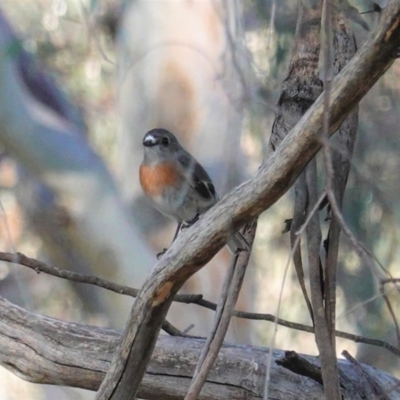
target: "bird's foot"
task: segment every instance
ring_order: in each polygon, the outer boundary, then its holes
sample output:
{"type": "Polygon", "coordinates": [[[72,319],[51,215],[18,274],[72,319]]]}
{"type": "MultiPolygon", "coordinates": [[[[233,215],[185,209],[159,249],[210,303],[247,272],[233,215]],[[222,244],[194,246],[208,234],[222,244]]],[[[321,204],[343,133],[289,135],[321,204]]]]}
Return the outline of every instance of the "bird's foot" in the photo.
{"type": "Polygon", "coordinates": [[[193,225],[193,224],[199,220],[199,216],[200,216],[198,212],[195,217],[191,220],[183,222],[181,228],[181,230],[187,229],[188,228],[193,225]]]}

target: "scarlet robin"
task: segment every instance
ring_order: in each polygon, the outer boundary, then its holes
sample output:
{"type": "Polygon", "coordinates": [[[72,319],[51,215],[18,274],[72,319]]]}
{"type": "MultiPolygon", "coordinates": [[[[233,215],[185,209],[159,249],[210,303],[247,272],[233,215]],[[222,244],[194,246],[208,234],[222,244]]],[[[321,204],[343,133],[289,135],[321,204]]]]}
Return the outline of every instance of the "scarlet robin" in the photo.
{"type": "MultiPolygon", "coordinates": [[[[198,220],[200,215],[209,209],[219,200],[211,179],[201,164],[182,147],[172,133],[164,129],[153,129],[145,134],[143,141],[144,151],[144,158],[139,170],[140,183],[144,192],[156,209],[167,216],[174,219],[179,223],[174,240],[182,226],[189,226],[198,220]]],[[[244,250],[249,251],[249,245],[239,231],[233,233],[228,237],[227,244],[230,250],[234,254],[244,250]]]]}

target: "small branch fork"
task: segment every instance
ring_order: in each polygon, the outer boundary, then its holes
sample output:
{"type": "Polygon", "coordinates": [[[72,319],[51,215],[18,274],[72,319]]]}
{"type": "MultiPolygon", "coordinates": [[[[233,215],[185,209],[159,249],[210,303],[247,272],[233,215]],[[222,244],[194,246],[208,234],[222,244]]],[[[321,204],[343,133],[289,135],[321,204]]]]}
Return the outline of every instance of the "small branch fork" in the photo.
{"type": "MultiPolygon", "coordinates": [[[[114,283],[94,276],[86,275],[66,270],[63,270],[27,256],[21,253],[0,252],[0,261],[17,264],[31,269],[38,273],[45,273],[60,278],[80,283],[89,284],[124,295],[127,295],[136,298],[138,294],[139,290],[134,288],[114,283]]],[[[237,318],[271,322],[292,329],[310,333],[314,333],[314,327],[278,318],[271,314],[258,313],[234,310],[231,315],[237,318]]],[[[387,342],[377,339],[370,338],[341,331],[335,330],[335,336],[341,338],[353,341],[357,343],[363,343],[383,348],[400,358],[400,349],[387,342]]],[[[207,300],[200,294],[180,294],[174,296],[174,301],[186,304],[195,304],[213,311],[217,310],[217,304],[207,300]]],[[[166,332],[174,336],[183,336],[194,337],[183,332],[171,330],[167,323],[166,332]]],[[[383,285],[390,283],[400,284],[400,278],[382,280],[383,285]]]]}
{"type": "MultiPolygon", "coordinates": [[[[213,327],[203,348],[197,365],[187,394],[184,400],[196,400],[202,389],[218,355],[230,323],[239,294],[250,259],[251,251],[246,252],[242,252],[235,256],[230,267],[227,272],[221,294],[220,300],[217,307],[213,327]]],[[[255,220],[244,229],[244,236],[251,248],[255,237],[257,224],[255,220]]]]}

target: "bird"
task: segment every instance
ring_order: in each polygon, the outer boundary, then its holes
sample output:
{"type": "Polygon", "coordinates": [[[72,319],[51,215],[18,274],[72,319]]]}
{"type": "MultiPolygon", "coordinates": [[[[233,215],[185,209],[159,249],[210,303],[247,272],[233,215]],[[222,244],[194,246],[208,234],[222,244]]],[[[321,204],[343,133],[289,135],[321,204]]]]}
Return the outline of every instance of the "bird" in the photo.
{"type": "MultiPolygon", "coordinates": [[[[158,128],[148,131],[143,137],[144,157],[139,169],[139,180],[144,193],[155,209],[178,222],[177,230],[172,241],[174,241],[181,230],[194,224],[204,212],[217,203],[219,199],[212,180],[199,162],[187,151],[181,146],[174,134],[165,129],[158,128]]],[[[232,254],[250,250],[249,244],[240,232],[236,231],[228,235],[227,245],[232,254]]],[[[166,249],[157,255],[158,259],[165,253],[166,249]]]]}

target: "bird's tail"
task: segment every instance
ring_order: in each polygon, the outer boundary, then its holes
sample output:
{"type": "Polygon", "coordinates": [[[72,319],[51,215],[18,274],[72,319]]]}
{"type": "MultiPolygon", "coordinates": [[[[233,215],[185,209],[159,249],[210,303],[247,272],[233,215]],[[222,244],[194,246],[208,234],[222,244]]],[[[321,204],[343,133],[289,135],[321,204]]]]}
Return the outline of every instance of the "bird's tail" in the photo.
{"type": "Polygon", "coordinates": [[[233,255],[235,255],[242,251],[250,251],[250,247],[248,242],[247,241],[241,233],[241,232],[238,231],[229,235],[227,241],[227,245],[230,251],[233,255]]]}

